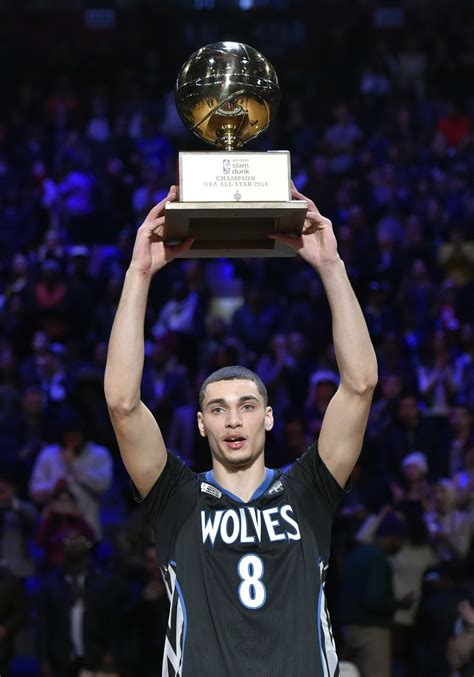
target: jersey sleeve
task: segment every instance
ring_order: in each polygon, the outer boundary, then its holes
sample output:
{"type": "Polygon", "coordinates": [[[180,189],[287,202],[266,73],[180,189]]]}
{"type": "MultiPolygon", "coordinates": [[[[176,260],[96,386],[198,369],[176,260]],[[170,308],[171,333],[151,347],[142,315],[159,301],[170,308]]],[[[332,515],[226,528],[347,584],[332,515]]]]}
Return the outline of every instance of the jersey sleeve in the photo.
{"type": "Polygon", "coordinates": [[[158,563],[167,564],[171,555],[176,534],[193,509],[197,496],[196,483],[197,475],[186,466],[182,460],[167,450],[167,462],[161,474],[143,500],[133,486],[135,500],[143,505],[148,520],[153,530],[157,551],[158,563]]]}
{"type": "Polygon", "coordinates": [[[338,508],[348,489],[343,489],[336,480],[323,461],[320,456],[317,443],[313,443],[306,452],[299,457],[286,473],[289,479],[293,479],[298,480],[308,487],[310,487],[315,494],[319,504],[325,512],[327,517],[332,521],[338,508]]]}

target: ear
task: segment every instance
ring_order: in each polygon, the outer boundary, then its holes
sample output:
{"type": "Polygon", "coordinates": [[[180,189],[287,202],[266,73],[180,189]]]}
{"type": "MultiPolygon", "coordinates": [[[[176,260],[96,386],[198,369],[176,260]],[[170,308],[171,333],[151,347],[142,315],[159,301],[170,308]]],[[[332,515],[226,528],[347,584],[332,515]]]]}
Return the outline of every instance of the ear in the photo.
{"type": "Polygon", "coordinates": [[[266,408],[265,415],[265,430],[268,431],[272,430],[274,424],[273,411],[271,407],[267,406],[266,408]]]}
{"type": "Polygon", "coordinates": [[[204,420],[202,412],[198,411],[197,414],[197,422],[199,431],[201,436],[203,437],[207,437],[207,434],[205,428],[204,420]]]}

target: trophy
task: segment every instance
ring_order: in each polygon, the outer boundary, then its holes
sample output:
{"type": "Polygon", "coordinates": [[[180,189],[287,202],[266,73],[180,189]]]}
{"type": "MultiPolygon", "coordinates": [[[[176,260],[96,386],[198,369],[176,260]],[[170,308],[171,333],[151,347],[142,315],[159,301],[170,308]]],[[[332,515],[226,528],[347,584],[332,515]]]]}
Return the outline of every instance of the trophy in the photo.
{"type": "Polygon", "coordinates": [[[291,200],[291,180],[290,155],[288,151],[247,152],[242,150],[244,144],[266,131],[277,110],[281,98],[277,75],[268,60],[254,48],[238,42],[217,42],[198,49],[183,65],[177,79],[175,96],[177,110],[185,125],[202,140],[214,146],[215,150],[207,152],[179,152],[179,201],[166,204],[165,215],[164,240],[169,243],[182,241],[188,237],[195,237],[193,245],[185,255],[192,258],[211,257],[294,256],[294,250],[268,237],[268,233],[277,232],[298,235],[302,230],[308,206],[306,202],[291,200]]]}

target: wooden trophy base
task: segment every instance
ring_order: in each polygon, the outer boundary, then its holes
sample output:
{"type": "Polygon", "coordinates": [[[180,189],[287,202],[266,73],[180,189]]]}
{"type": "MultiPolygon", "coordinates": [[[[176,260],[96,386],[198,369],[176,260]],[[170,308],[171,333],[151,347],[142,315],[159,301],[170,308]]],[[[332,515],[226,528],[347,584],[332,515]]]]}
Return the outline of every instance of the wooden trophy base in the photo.
{"type": "Polygon", "coordinates": [[[171,202],[166,205],[164,235],[166,243],[180,242],[191,236],[196,238],[190,250],[184,254],[182,258],[259,257],[290,257],[295,255],[295,250],[268,237],[269,233],[276,232],[297,236],[301,233],[308,207],[307,202],[300,200],[284,202],[171,202]]]}

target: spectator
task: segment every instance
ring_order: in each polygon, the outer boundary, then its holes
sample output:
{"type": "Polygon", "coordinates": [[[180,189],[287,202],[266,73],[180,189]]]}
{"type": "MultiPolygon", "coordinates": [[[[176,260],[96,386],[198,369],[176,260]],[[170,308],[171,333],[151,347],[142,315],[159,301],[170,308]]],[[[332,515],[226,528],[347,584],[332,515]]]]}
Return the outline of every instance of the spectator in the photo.
{"type": "Polygon", "coordinates": [[[35,537],[35,544],[44,551],[44,568],[54,568],[64,563],[64,540],[71,531],[93,544],[96,539],[94,530],[81,514],[78,505],[77,500],[73,492],[60,482],[50,500],[45,504],[35,537]]]}
{"type": "Polygon", "coordinates": [[[344,656],[355,663],[363,677],[390,677],[392,656],[391,641],[391,627],[394,613],[397,608],[410,608],[415,600],[412,591],[398,601],[394,594],[390,564],[388,557],[399,551],[406,539],[407,530],[405,520],[395,513],[388,511],[376,529],[374,544],[359,544],[347,555],[344,565],[341,595],[341,617],[344,633],[344,656]]]}
{"type": "Polygon", "coordinates": [[[407,539],[399,551],[391,557],[391,565],[393,573],[394,594],[397,599],[402,599],[408,595],[413,594],[413,602],[410,607],[397,609],[394,616],[393,637],[394,658],[397,665],[397,670],[400,677],[417,677],[418,673],[417,662],[417,635],[415,629],[416,617],[422,590],[425,571],[437,565],[437,558],[429,542],[428,533],[423,517],[423,510],[422,503],[416,500],[409,499],[397,504],[397,509],[405,516],[407,528],[407,539]]]}
{"type": "Polygon", "coordinates": [[[37,455],[48,439],[51,425],[47,408],[47,399],[38,384],[25,387],[21,394],[20,409],[16,414],[12,422],[12,427],[14,431],[14,439],[13,446],[16,456],[14,465],[18,480],[18,488],[21,495],[26,497],[28,483],[33,465],[37,455]]]}
{"type": "Polygon", "coordinates": [[[50,340],[60,341],[68,338],[70,332],[69,319],[69,309],[67,305],[67,300],[68,284],[61,271],[60,264],[56,261],[52,259],[48,259],[42,263],[39,279],[35,286],[35,299],[37,307],[38,321],[39,326],[46,334],[50,340]]]}
{"type": "Polygon", "coordinates": [[[59,229],[52,227],[46,231],[44,235],[43,241],[39,246],[37,252],[37,258],[39,263],[41,264],[47,260],[51,259],[60,264],[61,268],[65,268],[64,264],[66,257],[66,251],[64,246],[62,234],[59,229]]]}
{"type": "Polygon", "coordinates": [[[402,389],[401,379],[399,373],[388,373],[381,379],[380,392],[380,396],[371,407],[368,424],[368,437],[371,439],[381,438],[387,429],[394,424],[398,402],[402,389]]]}
{"type": "Polygon", "coordinates": [[[20,582],[12,572],[3,566],[0,566],[0,669],[2,675],[9,675],[9,664],[15,653],[15,640],[18,633],[26,624],[28,616],[28,609],[26,596],[20,582]]]}
{"type": "Polygon", "coordinates": [[[418,657],[417,664],[419,677],[446,677],[449,673],[449,666],[447,658],[447,642],[452,634],[458,614],[458,605],[466,596],[463,566],[453,562],[443,562],[436,567],[427,571],[424,579],[422,596],[420,601],[417,621],[418,657]]]}
{"type": "Polygon", "coordinates": [[[425,262],[419,259],[415,259],[412,264],[411,268],[405,276],[398,294],[397,301],[399,307],[404,309],[405,326],[408,325],[413,331],[417,345],[427,338],[432,327],[433,323],[432,315],[435,297],[435,289],[430,272],[425,262]]]}
{"type": "Polygon", "coordinates": [[[70,164],[58,186],[59,200],[61,217],[67,228],[69,241],[74,244],[81,243],[88,243],[97,238],[98,234],[95,230],[94,208],[95,177],[74,159],[70,164]]]}
{"type": "Polygon", "coordinates": [[[449,231],[448,240],[441,245],[438,251],[438,260],[444,271],[446,283],[461,287],[467,284],[473,279],[474,263],[474,243],[473,239],[467,240],[462,228],[454,226],[449,231]]]}
{"type": "Polygon", "coordinates": [[[32,536],[37,516],[37,510],[33,504],[18,497],[16,482],[12,472],[7,470],[0,473],[0,514],[1,518],[0,529],[0,556],[1,564],[18,578],[23,579],[34,574],[34,566],[29,551],[30,540],[32,536]]]}
{"type": "Polygon", "coordinates": [[[454,371],[452,367],[445,333],[437,329],[432,335],[430,345],[424,360],[418,365],[418,385],[420,393],[427,405],[426,412],[431,415],[444,416],[448,413],[450,404],[454,398],[456,390],[454,371]]]}
{"type": "Polygon", "coordinates": [[[415,501],[420,503],[425,507],[429,507],[431,489],[427,479],[428,473],[428,465],[426,455],[416,451],[407,455],[402,461],[400,469],[401,471],[401,481],[399,485],[394,482],[391,485],[392,494],[395,502],[406,501],[415,501]]]}
{"type": "Polygon", "coordinates": [[[466,454],[469,448],[474,442],[474,431],[471,411],[469,407],[461,405],[453,407],[450,411],[449,418],[449,438],[447,446],[448,450],[449,468],[449,473],[451,477],[463,469],[466,461],[466,454]]]}
{"type": "Polygon", "coordinates": [[[352,119],[347,105],[343,104],[339,104],[333,109],[334,123],[328,128],[324,136],[324,144],[330,157],[329,163],[329,167],[332,172],[336,174],[340,174],[346,172],[352,167],[354,155],[357,147],[363,136],[362,131],[352,119]]]}
{"type": "Polygon", "coordinates": [[[39,375],[43,369],[47,358],[49,346],[49,341],[45,332],[40,331],[36,331],[33,335],[29,348],[29,354],[24,358],[20,368],[20,373],[23,383],[31,382],[36,379],[39,380],[39,375]]]}
{"type": "Polygon", "coordinates": [[[277,422],[279,418],[278,413],[282,413],[289,404],[288,390],[286,380],[286,371],[287,367],[292,365],[293,361],[288,352],[287,341],[286,335],[278,333],[272,337],[271,342],[270,351],[263,354],[256,366],[256,372],[266,385],[270,402],[272,402],[272,406],[277,422]]]}
{"type": "Polygon", "coordinates": [[[232,319],[232,333],[243,342],[253,354],[250,358],[250,362],[254,361],[256,357],[261,355],[269,344],[272,335],[278,331],[281,318],[281,312],[277,304],[269,299],[267,292],[257,288],[247,289],[244,303],[235,313],[232,319]]]}
{"type": "Polygon", "coordinates": [[[472,123],[470,118],[462,112],[456,102],[451,100],[447,103],[445,113],[439,119],[436,128],[437,133],[450,148],[456,148],[467,141],[472,129],[472,123]]]}
{"type": "Polygon", "coordinates": [[[30,495],[36,503],[43,504],[50,500],[57,490],[59,483],[64,484],[76,497],[81,514],[92,527],[97,539],[101,539],[102,531],[100,517],[100,497],[109,487],[112,481],[112,459],[110,453],[106,448],[87,440],[83,423],[76,413],[72,412],[64,415],[59,425],[59,444],[47,445],[40,453],[35,464],[30,482],[30,495]]]}
{"type": "Polygon", "coordinates": [[[472,525],[470,515],[457,509],[456,504],[455,486],[449,479],[439,479],[434,490],[434,503],[433,508],[425,513],[425,520],[430,536],[431,543],[440,561],[453,560],[460,560],[466,557],[471,543],[472,525]]]}
{"type": "Polygon", "coordinates": [[[458,398],[460,403],[464,404],[474,411],[474,336],[473,325],[465,324],[461,330],[461,353],[454,363],[456,386],[458,393],[458,398]]]}
{"type": "Polygon", "coordinates": [[[386,468],[394,478],[398,473],[399,467],[405,455],[409,453],[414,449],[421,451],[430,459],[430,465],[436,476],[445,462],[441,457],[442,440],[437,423],[422,414],[415,396],[409,393],[402,393],[398,403],[395,421],[376,442],[379,453],[378,466],[386,468]],[[385,448],[382,452],[383,444],[385,448]]]}
{"type": "Polygon", "coordinates": [[[318,437],[325,412],[329,403],[336,391],[339,384],[339,379],[337,374],[329,370],[321,370],[314,372],[311,376],[308,398],[305,406],[304,415],[308,430],[313,437],[318,437]]]}
{"type": "Polygon", "coordinates": [[[81,245],[76,245],[69,250],[70,259],[68,275],[69,281],[67,300],[69,307],[74,309],[74,313],[71,313],[71,339],[78,339],[89,338],[93,327],[92,323],[94,307],[94,300],[97,296],[95,281],[89,273],[88,268],[90,264],[90,251],[88,247],[81,245]]]}
{"type": "Polygon", "coordinates": [[[131,632],[128,636],[127,644],[133,647],[132,655],[128,659],[128,672],[132,675],[140,675],[140,677],[153,677],[161,672],[165,636],[168,622],[169,603],[167,598],[161,573],[156,560],[155,544],[148,544],[143,554],[143,574],[138,596],[126,611],[124,615],[124,623],[131,632]]]}
{"type": "Polygon", "coordinates": [[[459,617],[456,623],[453,635],[450,639],[448,645],[448,658],[451,668],[457,671],[458,677],[470,677],[474,671],[474,607],[471,599],[465,599],[460,602],[458,606],[459,617]]]}
{"type": "Polygon", "coordinates": [[[116,672],[116,658],[120,643],[120,611],[127,599],[121,582],[94,569],[90,561],[91,542],[72,529],[63,537],[64,555],[64,566],[49,573],[42,579],[38,597],[38,612],[42,622],[38,626],[38,649],[43,677],[75,677],[82,669],[95,671],[116,672]]]}
{"type": "Polygon", "coordinates": [[[197,313],[199,312],[199,298],[197,293],[191,291],[187,288],[186,284],[180,281],[176,281],[171,291],[170,299],[161,310],[157,320],[152,329],[153,336],[158,340],[169,333],[174,333],[188,335],[192,335],[196,334],[197,313]]]}
{"type": "Polygon", "coordinates": [[[413,93],[419,100],[423,97],[425,89],[425,78],[427,67],[427,59],[425,53],[420,50],[418,42],[414,38],[409,38],[404,47],[399,53],[396,65],[396,74],[399,87],[403,90],[408,90],[409,93],[413,93]]]}
{"type": "Polygon", "coordinates": [[[461,510],[468,512],[474,521],[474,441],[467,446],[465,452],[463,466],[461,470],[455,474],[452,479],[454,484],[456,495],[456,506],[461,510]]]}

